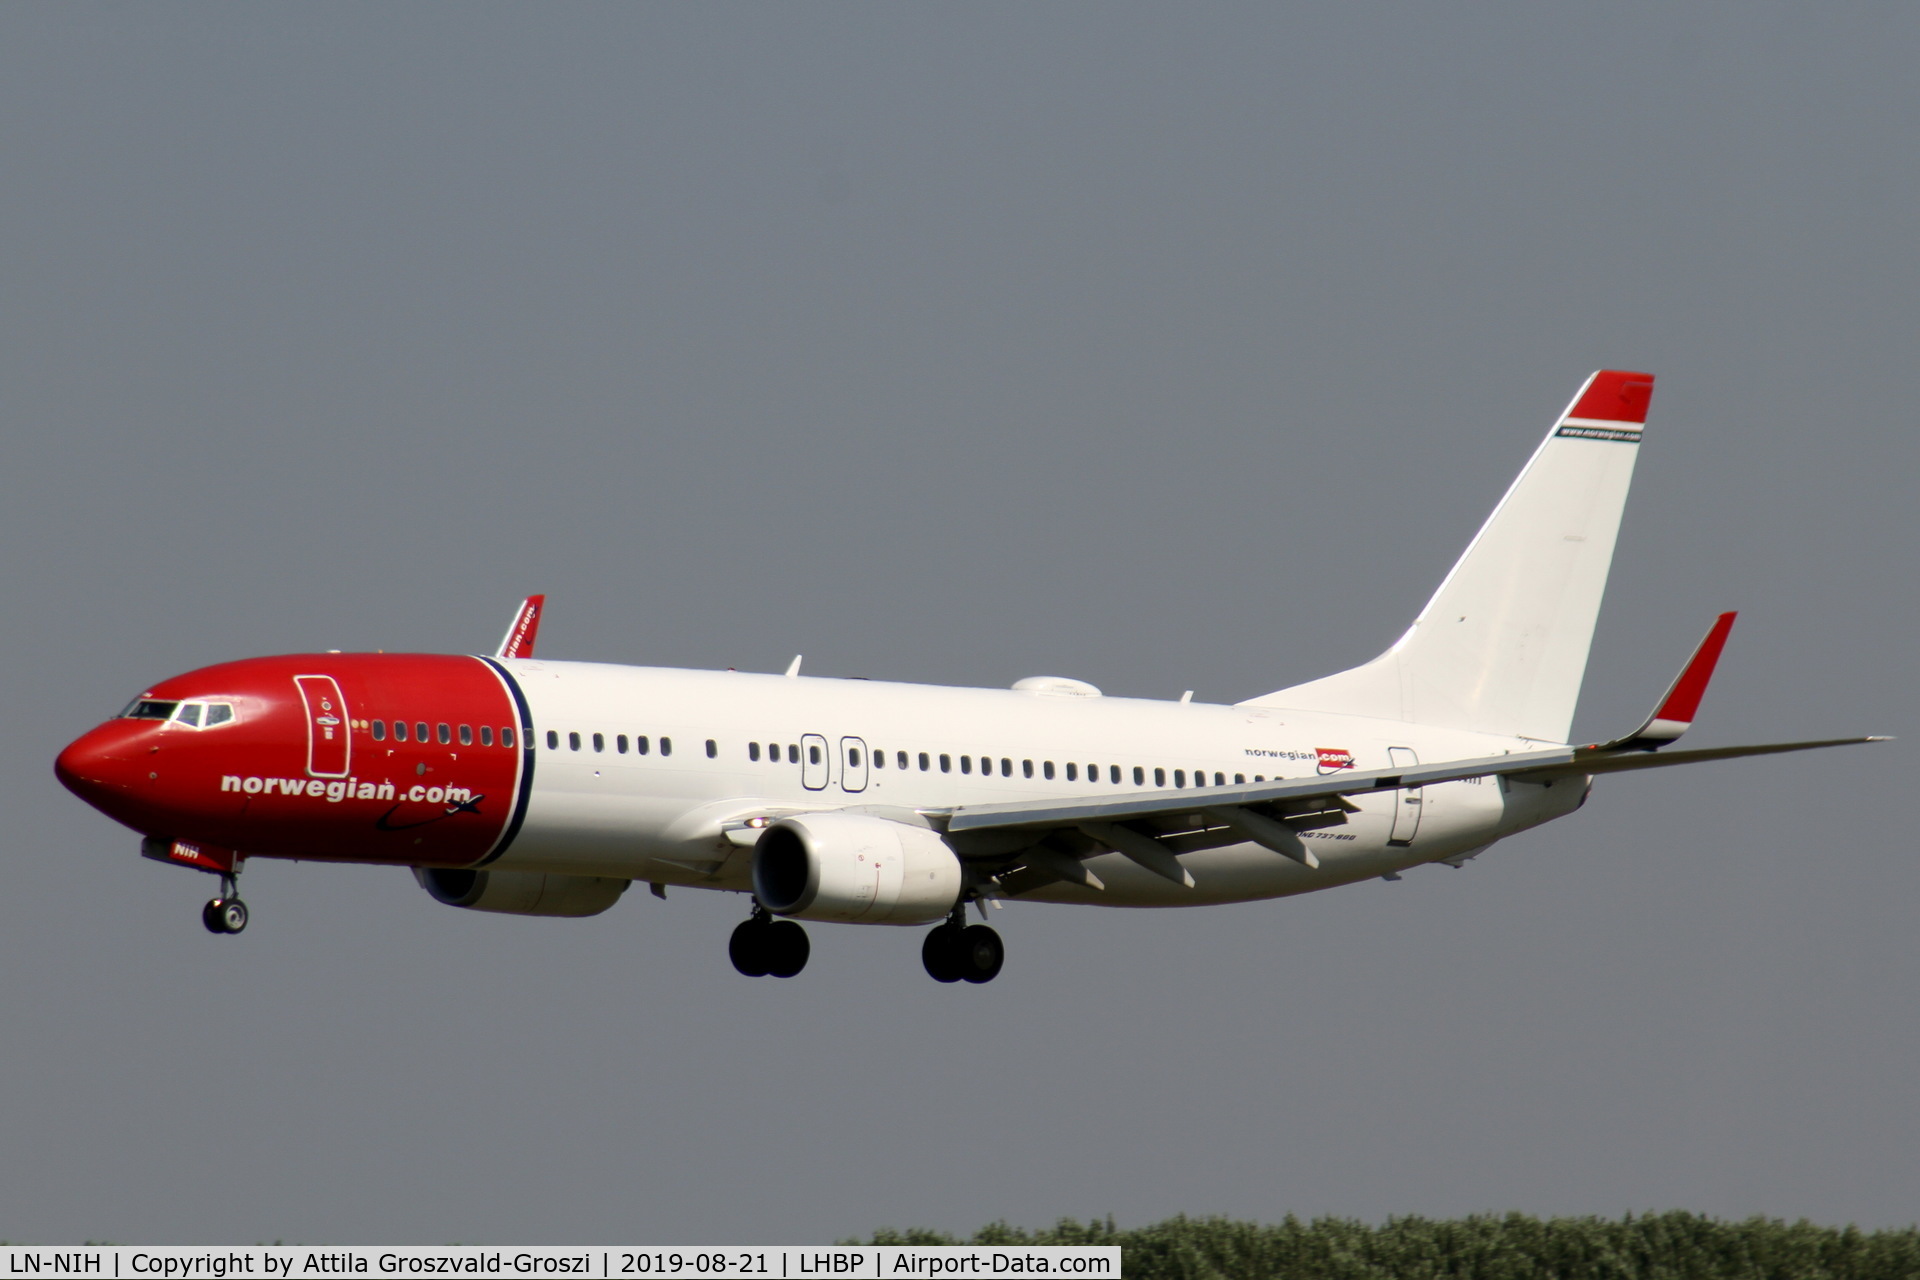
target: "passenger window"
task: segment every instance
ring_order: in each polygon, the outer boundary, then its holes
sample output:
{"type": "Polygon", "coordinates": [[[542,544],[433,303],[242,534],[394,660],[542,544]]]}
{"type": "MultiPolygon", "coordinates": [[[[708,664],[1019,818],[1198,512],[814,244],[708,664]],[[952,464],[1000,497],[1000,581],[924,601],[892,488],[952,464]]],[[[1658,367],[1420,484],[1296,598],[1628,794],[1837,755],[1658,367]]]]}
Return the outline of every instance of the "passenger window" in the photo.
{"type": "Polygon", "coordinates": [[[547,748],[555,750],[558,749],[559,743],[557,731],[549,730],[546,735],[547,748]]]}
{"type": "Polygon", "coordinates": [[[1091,764],[1087,766],[1087,780],[1091,782],[1097,782],[1099,779],[1099,766],[1096,764],[1091,764]]]}
{"type": "Polygon", "coordinates": [[[426,722],[415,722],[415,737],[418,742],[424,744],[429,741],[429,730],[426,722]]]}
{"type": "Polygon", "coordinates": [[[716,740],[708,739],[705,743],[706,756],[711,759],[716,758],[718,753],[716,740]]]}
{"type": "Polygon", "coordinates": [[[451,740],[451,735],[450,726],[443,722],[436,725],[436,731],[437,741],[442,745],[450,744],[451,740]]]}
{"type": "MultiPolygon", "coordinates": [[[[902,751],[896,752],[896,763],[898,769],[905,771],[909,766],[908,753],[902,751]]],[[[922,767],[924,770],[924,756],[922,767]]]]}
{"type": "Polygon", "coordinates": [[[1004,777],[1011,777],[1013,768],[1011,759],[1007,758],[1002,758],[1001,763],[1001,775],[1004,777]]]}
{"type": "Polygon", "coordinates": [[[1181,769],[1175,769],[1173,775],[1175,788],[1183,788],[1185,785],[1185,771],[1181,769]]]}
{"type": "Polygon", "coordinates": [[[748,745],[748,754],[750,761],[759,762],[761,755],[761,748],[759,742],[750,742],[748,745]]]}
{"type": "Polygon", "coordinates": [[[972,765],[971,756],[962,754],[960,758],[960,767],[962,774],[970,774],[972,770],[972,765]]]}
{"type": "Polygon", "coordinates": [[[482,725],[479,730],[480,745],[489,747],[493,745],[493,734],[492,727],[482,725]]]}
{"type": "Polygon", "coordinates": [[[1054,762],[1048,760],[1043,762],[1042,769],[1044,779],[1051,780],[1055,777],[1055,767],[1054,762]]]}
{"type": "Polygon", "coordinates": [[[849,748],[848,753],[848,762],[850,767],[857,768],[860,766],[860,751],[856,748],[849,748]]]}
{"type": "Polygon", "coordinates": [[[384,741],[386,737],[386,731],[385,722],[381,720],[375,720],[371,722],[371,735],[374,741],[384,741]]]}
{"type": "Polygon", "coordinates": [[[940,770],[943,774],[951,772],[951,757],[943,752],[939,757],[940,770]]]}
{"type": "Polygon", "coordinates": [[[605,746],[605,739],[602,733],[597,732],[592,735],[592,742],[593,748],[596,753],[600,753],[604,752],[605,746]]]}
{"type": "Polygon", "coordinates": [[[1237,785],[1244,785],[1246,781],[1245,774],[1236,773],[1234,776],[1234,783],[1237,785]]]}
{"type": "Polygon", "coordinates": [[[211,727],[231,721],[233,717],[233,709],[230,704],[220,703],[215,703],[208,705],[204,722],[204,727],[211,727]]]}
{"type": "Polygon", "coordinates": [[[672,752],[671,738],[663,736],[660,740],[659,745],[660,753],[663,757],[670,756],[672,752]]]}
{"type": "Polygon", "coordinates": [[[1225,775],[1217,771],[1214,775],[1214,786],[1222,786],[1226,785],[1225,775]]]}
{"type": "Polygon", "coordinates": [[[648,737],[644,735],[637,735],[634,740],[634,747],[636,755],[644,756],[650,753],[650,741],[648,737]]]}
{"type": "Polygon", "coordinates": [[[872,764],[875,769],[885,769],[887,756],[885,751],[876,749],[872,754],[872,764]]]}
{"type": "Polygon", "coordinates": [[[1161,788],[1166,787],[1166,773],[1164,767],[1156,767],[1153,772],[1155,786],[1161,788]]]}
{"type": "Polygon", "coordinates": [[[917,759],[919,770],[924,772],[930,770],[930,761],[929,754],[924,752],[919,752],[917,759]]]}
{"type": "Polygon", "coordinates": [[[201,704],[189,702],[180,706],[174,717],[175,721],[198,729],[203,708],[201,704]]]}
{"type": "Polygon", "coordinates": [[[787,759],[790,764],[797,764],[799,761],[799,747],[795,744],[787,744],[787,759]]]}
{"type": "Polygon", "coordinates": [[[1132,769],[1133,781],[1136,786],[1144,785],[1145,779],[1144,767],[1136,766],[1132,769]]]}
{"type": "Polygon", "coordinates": [[[629,745],[628,735],[620,734],[615,736],[615,743],[616,753],[620,754],[624,754],[628,751],[629,745]]]}
{"type": "Polygon", "coordinates": [[[569,732],[568,737],[569,748],[573,751],[580,751],[582,743],[579,732],[569,732]]]}
{"type": "Polygon", "coordinates": [[[407,742],[409,737],[407,723],[403,721],[395,721],[393,725],[393,739],[397,742],[407,742]]]}
{"type": "Polygon", "coordinates": [[[473,742],[472,730],[470,726],[465,724],[460,724],[458,731],[459,740],[462,746],[470,746],[473,742]]]}
{"type": "Polygon", "coordinates": [[[510,727],[503,727],[500,731],[500,743],[502,747],[511,748],[514,746],[514,730],[510,727]]]}
{"type": "Polygon", "coordinates": [[[1077,781],[1077,765],[1073,762],[1068,762],[1065,767],[1065,776],[1067,781],[1077,781]]]}
{"type": "Polygon", "coordinates": [[[1031,779],[1034,775],[1034,767],[1032,759],[1026,759],[1022,761],[1023,778],[1031,779]]]}
{"type": "Polygon", "coordinates": [[[1110,781],[1114,784],[1119,784],[1122,780],[1122,771],[1120,766],[1116,765],[1111,765],[1109,771],[1110,781]]]}
{"type": "Polygon", "coordinates": [[[807,752],[808,758],[808,762],[813,765],[819,765],[821,762],[821,751],[818,744],[808,744],[807,752]]]}

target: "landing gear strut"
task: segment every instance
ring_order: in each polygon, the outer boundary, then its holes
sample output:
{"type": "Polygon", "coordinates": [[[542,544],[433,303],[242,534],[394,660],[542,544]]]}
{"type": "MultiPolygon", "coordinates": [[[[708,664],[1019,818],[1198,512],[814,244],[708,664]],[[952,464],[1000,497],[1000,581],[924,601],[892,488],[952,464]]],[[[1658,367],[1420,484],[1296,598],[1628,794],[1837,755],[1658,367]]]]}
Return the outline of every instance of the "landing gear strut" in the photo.
{"type": "Polygon", "coordinates": [[[961,981],[978,984],[989,982],[1000,972],[1004,959],[1004,946],[997,932],[986,925],[964,925],[964,910],[957,909],[951,918],[925,935],[922,950],[923,964],[929,976],[942,983],[961,981]]]}
{"type": "Polygon", "coordinates": [[[246,928],[249,917],[247,905],[237,896],[237,884],[233,874],[222,874],[219,895],[206,903],[202,912],[203,925],[212,934],[239,934],[246,928]]]}
{"type": "Polygon", "coordinates": [[[738,972],[749,977],[770,976],[788,978],[797,975],[805,966],[810,955],[810,942],[804,929],[792,920],[774,920],[770,914],[756,904],[753,914],[734,929],[729,942],[729,957],[738,972]]]}

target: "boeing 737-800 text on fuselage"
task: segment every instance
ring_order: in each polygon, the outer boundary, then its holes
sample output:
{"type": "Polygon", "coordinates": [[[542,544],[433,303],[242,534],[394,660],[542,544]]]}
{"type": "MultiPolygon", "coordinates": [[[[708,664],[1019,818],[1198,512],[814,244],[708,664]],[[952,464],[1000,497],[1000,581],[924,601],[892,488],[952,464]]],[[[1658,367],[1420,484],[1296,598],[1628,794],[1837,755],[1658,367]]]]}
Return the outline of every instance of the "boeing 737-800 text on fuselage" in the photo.
{"type": "Polygon", "coordinates": [[[227,662],[163,681],[61,752],[55,770],[71,791],[144,836],[143,853],[222,877],[202,919],[213,933],[239,933],[248,918],[234,881],[250,857],[407,866],[437,901],[473,910],[578,917],[608,910],[635,881],[752,893],[751,913],[731,937],[731,959],[743,974],[793,976],[811,945],[798,920],[934,926],[922,946],[926,970],[939,981],[990,981],[1004,954],[995,930],[965,923],[965,905],[1006,899],[1132,907],[1192,906],[1294,895],[1473,856],[1495,841],[1579,809],[1597,774],[1864,741],[1862,737],[1677,751],[1733,622],[1722,614],[1645,725],[1615,742],[1565,745],[1652,389],[1650,375],[1604,370],[1589,378],[1406,634],[1381,657],[1345,672],[1229,706],[1114,698],[1071,678],[1025,678],[1006,691],[800,677],[696,671],[549,661],[532,656],[544,598],[529,598],[494,656],[318,653],[227,662]]]}

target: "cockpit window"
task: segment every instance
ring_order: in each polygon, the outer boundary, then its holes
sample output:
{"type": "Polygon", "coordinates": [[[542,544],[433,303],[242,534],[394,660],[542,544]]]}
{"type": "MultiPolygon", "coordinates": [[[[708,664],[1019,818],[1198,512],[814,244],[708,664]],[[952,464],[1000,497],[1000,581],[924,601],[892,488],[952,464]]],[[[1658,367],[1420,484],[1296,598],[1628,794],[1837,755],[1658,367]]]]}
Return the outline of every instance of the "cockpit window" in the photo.
{"type": "Polygon", "coordinates": [[[164,721],[170,719],[178,706],[178,702],[136,699],[122,713],[122,718],[132,718],[164,721]]]}
{"type": "Polygon", "coordinates": [[[235,720],[234,708],[231,703],[191,701],[181,703],[146,701],[138,704],[126,714],[134,718],[170,719],[173,724],[200,729],[231,723],[235,720]]]}

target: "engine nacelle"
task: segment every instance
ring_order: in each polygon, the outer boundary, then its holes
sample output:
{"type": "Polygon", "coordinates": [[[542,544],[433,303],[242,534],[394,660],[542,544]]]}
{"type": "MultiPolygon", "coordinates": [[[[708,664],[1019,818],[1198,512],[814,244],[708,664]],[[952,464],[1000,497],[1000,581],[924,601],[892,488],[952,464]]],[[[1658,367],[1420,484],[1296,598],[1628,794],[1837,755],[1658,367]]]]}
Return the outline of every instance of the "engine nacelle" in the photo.
{"type": "Polygon", "coordinates": [[[753,849],[752,876],[756,900],[774,914],[812,920],[901,925],[923,923],[946,917],[960,899],[964,879],[959,859],[938,833],[928,829],[862,814],[822,813],[788,817],[768,827],[753,849]]]}
{"type": "Polygon", "coordinates": [[[525,872],[424,868],[412,869],[417,880],[435,900],[446,904],[484,912],[540,916],[583,917],[600,914],[615,904],[632,882],[626,879],[525,872]]]}

